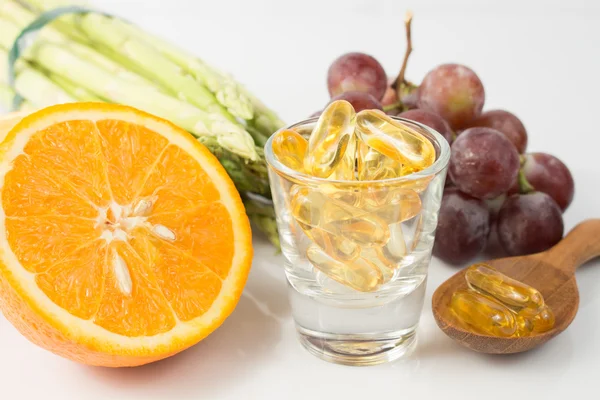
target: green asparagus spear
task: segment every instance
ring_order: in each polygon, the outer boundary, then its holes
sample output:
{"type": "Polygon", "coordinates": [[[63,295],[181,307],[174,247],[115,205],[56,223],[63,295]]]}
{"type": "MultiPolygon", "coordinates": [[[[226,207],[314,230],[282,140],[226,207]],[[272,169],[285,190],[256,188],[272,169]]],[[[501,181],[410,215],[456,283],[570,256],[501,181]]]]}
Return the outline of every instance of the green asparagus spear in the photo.
{"type": "MultiPolygon", "coordinates": [[[[159,91],[156,87],[134,83],[113,75],[89,61],[80,58],[62,46],[46,42],[40,38],[25,52],[24,57],[29,60],[35,62],[51,72],[66,77],[74,83],[83,87],[101,97],[113,102],[127,104],[138,108],[172,121],[196,136],[214,136],[220,145],[245,158],[254,161],[258,160],[258,155],[255,149],[252,137],[239,125],[232,123],[220,114],[216,113],[208,113],[195,107],[190,104],[172,97],[159,91]]],[[[19,28],[6,19],[0,18],[0,47],[9,48],[19,32],[19,28]]]]}
{"type": "Polygon", "coordinates": [[[208,112],[220,113],[235,121],[234,117],[220,105],[210,91],[190,76],[182,72],[178,66],[160,55],[153,47],[139,40],[120,28],[118,21],[103,15],[90,13],[82,16],[79,21],[81,28],[94,43],[98,43],[113,52],[117,52],[138,68],[143,70],[148,77],[155,80],[171,90],[181,99],[187,101],[208,112]]]}
{"type": "MultiPolygon", "coordinates": [[[[46,75],[34,68],[28,63],[20,60],[15,67],[16,72],[15,85],[16,92],[33,104],[38,107],[42,107],[56,104],[74,102],[78,100],[72,96],[58,85],[49,79],[46,75]]],[[[0,49],[0,82],[4,85],[8,85],[8,56],[6,50],[0,49]]],[[[12,100],[13,96],[7,109],[11,109],[13,105],[12,100]]]]}
{"type": "Polygon", "coordinates": [[[280,242],[277,229],[277,225],[275,219],[275,215],[273,207],[271,205],[263,204],[249,198],[244,199],[244,204],[246,208],[246,211],[252,223],[262,231],[267,237],[271,243],[279,249],[280,247],[280,242]]]}
{"type": "MultiPolygon", "coordinates": [[[[103,68],[112,74],[136,83],[153,85],[152,82],[129,70],[113,60],[107,57],[90,47],[74,41],[57,30],[51,24],[42,29],[39,36],[46,41],[63,45],[75,54],[82,58],[92,62],[103,68]]],[[[0,16],[14,23],[19,29],[23,29],[37,18],[37,15],[21,6],[14,1],[10,0],[0,0],[0,16]]]]}
{"type": "Polygon", "coordinates": [[[47,73],[48,77],[55,83],[68,93],[78,101],[91,102],[103,102],[104,100],[94,94],[90,92],[84,88],[73,83],[65,77],[51,73],[47,73]]]}
{"type": "MultiPolygon", "coordinates": [[[[267,138],[273,133],[284,125],[280,118],[257,98],[230,76],[209,65],[205,62],[170,43],[156,36],[149,34],[134,26],[115,19],[113,23],[121,32],[127,32],[141,41],[151,45],[181,68],[189,73],[213,92],[219,102],[235,116],[248,121],[248,130],[261,133],[263,138],[267,138]]],[[[72,3],[72,0],[21,0],[38,9],[45,11],[72,3]]],[[[86,4],[86,2],[78,1],[77,4],[86,4]]]]}
{"type": "MultiPolygon", "coordinates": [[[[214,137],[205,136],[199,138],[199,141],[205,145],[220,161],[234,181],[239,192],[244,192],[248,191],[264,195],[270,195],[269,186],[267,176],[266,166],[262,158],[258,161],[247,161],[222,147],[214,137]]],[[[262,151],[262,149],[257,149],[257,151],[262,151]]]]}

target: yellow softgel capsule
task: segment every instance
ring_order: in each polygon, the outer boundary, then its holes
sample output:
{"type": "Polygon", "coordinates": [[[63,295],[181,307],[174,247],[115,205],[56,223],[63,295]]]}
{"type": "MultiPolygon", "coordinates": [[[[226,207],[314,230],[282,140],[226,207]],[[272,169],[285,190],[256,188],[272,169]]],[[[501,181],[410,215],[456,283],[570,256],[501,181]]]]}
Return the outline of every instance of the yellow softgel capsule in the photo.
{"type": "Polygon", "coordinates": [[[474,291],[460,290],[453,294],[450,305],[450,309],[458,319],[461,322],[468,328],[480,333],[494,336],[509,337],[517,334],[518,324],[515,315],[503,305],[494,300],[474,291]]]}
{"type": "Polygon", "coordinates": [[[273,139],[272,146],[273,152],[277,158],[281,163],[294,170],[301,172],[305,169],[303,167],[308,145],[307,140],[294,130],[287,129],[277,133],[273,139]]]}
{"type": "Polygon", "coordinates": [[[546,305],[544,305],[540,308],[535,310],[528,308],[522,310],[516,314],[517,320],[519,325],[518,336],[528,336],[534,333],[542,333],[550,330],[554,327],[555,321],[555,317],[551,309],[546,305]]]}
{"type": "Polygon", "coordinates": [[[386,156],[371,148],[363,142],[359,142],[357,156],[357,171],[358,179],[363,181],[378,180],[382,180],[396,178],[402,176],[402,165],[401,163],[386,156]]]}
{"type": "Polygon", "coordinates": [[[518,313],[515,317],[517,322],[518,328],[515,336],[523,337],[532,335],[533,329],[533,323],[530,315],[525,315],[518,313]]]}
{"type": "MultiPolygon", "coordinates": [[[[351,217],[342,219],[332,219],[327,228],[337,232],[342,236],[363,247],[383,246],[388,242],[390,235],[388,228],[384,221],[371,214],[362,213],[360,209],[359,212],[351,217]]],[[[328,204],[325,210],[325,219],[330,215],[338,214],[338,210],[331,210],[336,206],[328,204]]]]}
{"type": "Polygon", "coordinates": [[[320,186],[320,188],[328,197],[340,202],[346,205],[353,207],[360,207],[362,203],[362,193],[363,189],[357,187],[345,185],[341,185],[343,186],[333,185],[326,186],[324,185],[320,186]]]}
{"type": "Polygon", "coordinates": [[[356,117],[356,131],[359,138],[371,148],[392,159],[403,164],[403,168],[402,173],[405,175],[420,171],[432,165],[435,161],[436,153],[432,143],[424,136],[415,130],[393,119],[386,115],[375,110],[363,110],[358,113],[356,117]]]}
{"type": "Polygon", "coordinates": [[[555,324],[555,317],[550,307],[544,305],[540,311],[532,317],[533,328],[533,332],[538,333],[542,333],[547,331],[553,328],[555,324]]]}
{"type": "Polygon", "coordinates": [[[365,193],[365,208],[384,220],[389,224],[405,221],[414,217],[420,213],[422,208],[422,203],[420,197],[414,190],[398,188],[376,192],[374,191],[365,193]]]}
{"type": "Polygon", "coordinates": [[[399,263],[400,263],[408,253],[405,239],[401,223],[389,224],[388,228],[390,232],[390,238],[385,246],[379,249],[379,253],[381,258],[385,259],[388,265],[394,264],[394,269],[401,267],[399,263]]]}
{"type": "Polygon", "coordinates": [[[373,247],[371,248],[362,248],[360,255],[363,259],[367,260],[377,266],[381,272],[383,277],[382,283],[386,283],[392,280],[395,270],[397,266],[394,262],[386,257],[381,248],[377,247],[373,247]]]}
{"type": "Polygon", "coordinates": [[[344,154],[342,158],[334,170],[333,174],[328,178],[342,181],[353,181],[357,179],[356,172],[357,144],[356,136],[353,134],[349,140],[348,145],[344,154]]]}
{"type": "Polygon", "coordinates": [[[307,249],[307,258],[314,267],[332,279],[344,285],[361,292],[370,292],[377,289],[383,283],[383,276],[380,270],[374,264],[367,260],[360,257],[353,261],[349,262],[341,262],[331,257],[317,246],[313,245],[307,249]]]}
{"type": "Polygon", "coordinates": [[[333,235],[326,230],[299,223],[299,225],[310,240],[330,256],[340,261],[352,261],[359,257],[360,253],[360,247],[351,241],[340,236],[333,235]]]}
{"type": "Polygon", "coordinates": [[[347,149],[353,137],[356,123],[356,114],[354,109],[350,103],[344,100],[337,100],[328,105],[319,118],[312,132],[308,142],[308,147],[306,156],[304,160],[304,168],[307,173],[314,176],[322,178],[327,178],[331,176],[339,164],[344,158],[347,149]]]}
{"type": "Polygon", "coordinates": [[[341,236],[360,246],[382,246],[386,244],[390,235],[385,221],[365,210],[359,209],[335,200],[324,193],[311,187],[297,185],[292,188],[290,195],[291,212],[295,219],[301,224],[319,228],[332,234],[341,236]]]}
{"type": "Polygon", "coordinates": [[[538,309],[532,309],[530,308],[524,309],[517,313],[518,318],[524,321],[524,325],[526,329],[523,329],[524,333],[543,333],[553,328],[555,323],[555,317],[550,307],[544,304],[543,306],[538,309]]]}
{"type": "Polygon", "coordinates": [[[539,291],[528,285],[513,279],[499,272],[487,264],[480,264],[475,264],[468,268],[465,274],[466,281],[470,288],[483,294],[491,296],[517,312],[523,309],[528,309],[535,311],[541,309],[544,305],[543,297],[539,291]]]}
{"type": "Polygon", "coordinates": [[[326,195],[310,187],[298,185],[294,185],[290,191],[290,209],[292,214],[298,223],[310,227],[318,227],[325,224],[322,214],[323,209],[328,199],[326,195]]]}

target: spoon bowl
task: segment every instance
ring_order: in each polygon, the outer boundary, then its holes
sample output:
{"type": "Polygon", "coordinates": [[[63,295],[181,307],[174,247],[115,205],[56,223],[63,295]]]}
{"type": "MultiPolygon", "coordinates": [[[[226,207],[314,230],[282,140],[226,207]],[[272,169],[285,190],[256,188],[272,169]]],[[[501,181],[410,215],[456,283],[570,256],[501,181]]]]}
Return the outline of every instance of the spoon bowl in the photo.
{"type": "Polygon", "coordinates": [[[600,219],[591,219],[580,223],[560,242],[552,248],[544,252],[531,255],[497,259],[484,262],[506,275],[534,287],[541,292],[547,305],[551,308],[555,316],[555,325],[551,330],[525,337],[500,337],[482,334],[466,330],[449,310],[450,301],[455,291],[467,288],[465,277],[466,268],[458,272],[439,286],[432,297],[432,307],[435,320],[444,333],[464,346],[479,352],[493,354],[507,354],[527,351],[551,339],[566,329],[574,319],[579,305],[579,293],[574,274],[577,268],[589,260],[600,255],[600,219]]]}

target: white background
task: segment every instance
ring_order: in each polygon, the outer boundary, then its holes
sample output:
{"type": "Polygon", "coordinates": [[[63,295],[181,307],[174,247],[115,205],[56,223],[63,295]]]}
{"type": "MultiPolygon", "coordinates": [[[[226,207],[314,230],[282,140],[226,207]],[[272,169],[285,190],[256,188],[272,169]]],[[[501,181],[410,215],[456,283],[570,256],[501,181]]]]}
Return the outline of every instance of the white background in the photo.
{"type": "MultiPolygon", "coordinates": [[[[97,0],[97,6],[127,18],[177,43],[233,74],[289,122],[301,119],[323,106],[328,99],[325,83],[326,70],[333,59],[347,51],[366,51],[380,60],[390,75],[397,73],[405,46],[402,22],[406,8],[415,11],[413,36],[415,50],[408,69],[409,78],[418,82],[428,70],[443,62],[461,62],[475,69],[486,86],[486,108],[506,108],[522,118],[530,134],[530,150],[557,154],[572,170],[576,184],[576,197],[564,217],[567,230],[585,218],[599,217],[600,75],[600,4],[594,0],[534,1],[423,0],[419,1],[377,0],[228,1],[178,0],[97,0]]],[[[125,399],[354,399],[465,398],[508,399],[529,397],[557,399],[589,392],[584,398],[596,398],[600,355],[600,261],[591,262],[576,273],[581,295],[580,313],[567,331],[541,348],[515,356],[485,356],[466,350],[445,337],[432,320],[430,301],[433,289],[457,270],[433,259],[417,349],[411,358],[386,366],[358,368],[331,365],[311,356],[297,343],[286,295],[281,256],[276,256],[262,238],[255,238],[255,261],[246,290],[235,312],[220,329],[197,346],[166,361],[139,368],[115,370],[79,366],[29,344],[0,316],[0,398],[125,399]]]]}

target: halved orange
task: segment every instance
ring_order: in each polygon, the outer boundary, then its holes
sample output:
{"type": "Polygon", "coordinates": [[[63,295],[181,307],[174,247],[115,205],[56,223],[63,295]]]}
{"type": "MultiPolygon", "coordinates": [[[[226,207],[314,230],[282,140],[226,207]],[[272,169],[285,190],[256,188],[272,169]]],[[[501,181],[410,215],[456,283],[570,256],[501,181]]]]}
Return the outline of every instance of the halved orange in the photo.
{"type": "Polygon", "coordinates": [[[108,366],[135,366],[161,359],[186,349],[214,331],[234,309],[245,284],[252,260],[251,232],[241,199],[225,170],[208,150],[186,132],[166,121],[129,107],[96,103],[80,103],[54,106],[27,116],[12,129],[0,147],[0,308],[8,320],[31,341],[57,354],[86,364],[108,366]]]}

